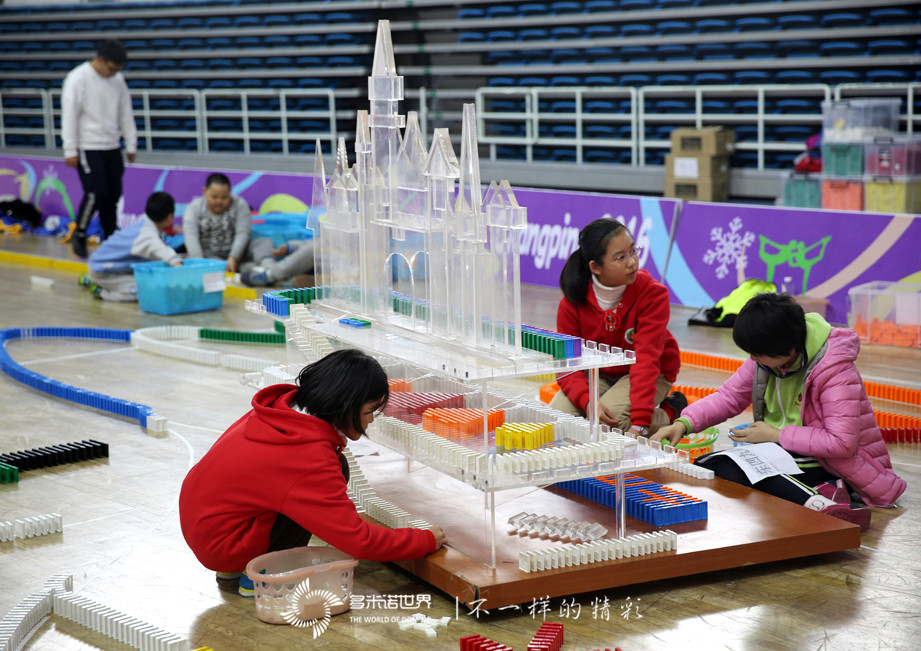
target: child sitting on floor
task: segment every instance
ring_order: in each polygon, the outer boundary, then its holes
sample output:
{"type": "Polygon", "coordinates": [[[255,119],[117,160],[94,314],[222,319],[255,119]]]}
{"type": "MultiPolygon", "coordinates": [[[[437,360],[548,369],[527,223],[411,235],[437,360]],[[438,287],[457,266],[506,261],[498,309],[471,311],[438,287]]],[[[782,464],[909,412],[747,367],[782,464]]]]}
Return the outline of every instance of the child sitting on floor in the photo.
{"type": "Polygon", "coordinates": [[[389,529],[362,520],[347,493],[348,466],[341,450],[351,441],[357,441],[389,399],[388,376],[376,360],[356,349],[338,350],[301,370],[296,385],[278,384],[261,389],[252,400],[253,409],[232,425],[190,471],[183,483],[179,500],[180,522],[185,539],[201,563],[217,573],[217,579],[239,579],[239,594],[253,597],[253,580],[242,571],[250,560],[265,553],[307,545],[312,535],[357,558],[381,561],[416,559],[435,551],[446,541],[444,531],[436,525],[429,530],[405,528],[389,529]]]}
{"type": "Polygon", "coordinates": [[[154,192],[147,200],[145,215],[139,220],[126,228],[117,230],[102,243],[88,260],[89,274],[80,276],[79,284],[87,289],[97,298],[108,301],[123,302],[137,302],[137,289],[132,267],[133,263],[161,260],[174,267],[182,266],[181,256],[163,240],[164,234],[173,222],[175,206],[174,198],[166,192],[154,192]]]}
{"type": "Polygon", "coordinates": [[[748,427],[731,430],[730,439],[746,443],[775,443],[792,455],[800,473],[771,476],[752,484],[732,458],[718,452],[700,457],[695,463],[713,469],[716,475],[857,524],[864,530],[870,525],[870,510],[851,507],[851,493],[870,506],[890,507],[906,488],[906,482],[894,473],[887,449],[855,363],[859,350],[859,338],[853,329],[833,328],[817,313],[807,313],[787,294],[766,293],[755,296],[739,312],[733,330],[733,339],[750,357],[716,392],[688,406],[675,423],[659,430],[651,439],[674,445],[688,432],[697,432],[738,415],[752,403],[755,422],[748,427]]]}

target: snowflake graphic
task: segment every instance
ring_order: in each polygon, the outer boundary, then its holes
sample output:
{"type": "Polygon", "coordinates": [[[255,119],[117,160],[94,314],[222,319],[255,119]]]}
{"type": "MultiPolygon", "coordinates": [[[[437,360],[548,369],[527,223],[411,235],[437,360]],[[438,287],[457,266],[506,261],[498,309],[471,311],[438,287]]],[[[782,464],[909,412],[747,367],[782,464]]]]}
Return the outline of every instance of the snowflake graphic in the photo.
{"type": "Polygon", "coordinates": [[[729,223],[729,232],[724,233],[722,227],[715,227],[711,229],[710,240],[715,243],[714,247],[706,251],[702,260],[709,265],[720,263],[716,270],[716,274],[719,279],[723,279],[729,272],[730,265],[734,266],[736,262],[745,257],[745,250],[754,242],[755,234],[749,231],[744,231],[744,234],[739,234],[743,227],[742,220],[737,216],[729,223]]]}

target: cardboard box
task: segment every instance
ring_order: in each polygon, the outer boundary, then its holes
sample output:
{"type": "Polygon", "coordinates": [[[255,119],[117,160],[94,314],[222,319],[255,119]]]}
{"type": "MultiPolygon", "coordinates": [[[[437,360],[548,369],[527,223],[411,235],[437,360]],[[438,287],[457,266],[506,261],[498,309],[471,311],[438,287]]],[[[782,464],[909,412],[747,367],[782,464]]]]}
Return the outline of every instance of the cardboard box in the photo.
{"type": "Polygon", "coordinates": [[[666,178],[664,197],[677,198],[692,201],[726,201],[728,197],[728,179],[685,180],[681,179],[672,179],[666,178]]]}
{"type": "Polygon", "coordinates": [[[674,129],[671,133],[672,154],[681,154],[723,156],[731,155],[735,150],[735,139],[733,130],[722,126],[710,126],[699,129],[681,127],[674,129]]]}
{"type": "Polygon", "coordinates": [[[728,179],[729,169],[729,156],[723,156],[669,154],[666,157],[666,180],[673,179],[703,180],[710,179],[728,179]]]}

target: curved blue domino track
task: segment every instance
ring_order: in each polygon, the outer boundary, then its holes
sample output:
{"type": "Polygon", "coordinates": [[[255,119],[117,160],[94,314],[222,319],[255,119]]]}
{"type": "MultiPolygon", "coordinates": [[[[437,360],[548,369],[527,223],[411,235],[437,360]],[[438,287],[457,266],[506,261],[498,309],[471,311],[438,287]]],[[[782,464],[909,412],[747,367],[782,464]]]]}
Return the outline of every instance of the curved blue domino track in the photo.
{"type": "Polygon", "coordinates": [[[9,355],[6,349],[7,342],[18,338],[57,338],[90,339],[129,343],[132,331],[112,329],[64,327],[36,327],[34,328],[13,328],[0,330],[0,369],[10,377],[26,385],[55,397],[138,421],[142,427],[147,427],[147,418],[156,415],[151,407],[72,386],[32,371],[15,362],[9,355]]]}

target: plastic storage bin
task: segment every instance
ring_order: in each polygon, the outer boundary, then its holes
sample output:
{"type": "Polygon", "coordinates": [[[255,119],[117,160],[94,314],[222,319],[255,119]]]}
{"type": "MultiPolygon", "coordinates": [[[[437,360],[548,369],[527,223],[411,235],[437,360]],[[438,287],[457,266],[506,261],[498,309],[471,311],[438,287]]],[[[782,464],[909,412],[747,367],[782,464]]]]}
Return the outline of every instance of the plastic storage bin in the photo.
{"type": "Polygon", "coordinates": [[[867,174],[880,177],[899,176],[912,176],[921,175],[921,136],[915,135],[880,136],[867,139],[864,145],[865,155],[865,170],[867,174]]]}
{"type": "Polygon", "coordinates": [[[875,344],[917,348],[921,347],[921,284],[877,281],[868,283],[851,288],[848,293],[849,310],[848,317],[850,327],[854,328],[863,342],[875,344]]]}
{"type": "Polygon", "coordinates": [[[784,180],[783,193],[785,207],[816,208],[821,208],[821,177],[814,175],[792,174],[784,180]]]}
{"type": "Polygon", "coordinates": [[[866,177],[864,185],[864,210],[869,212],[892,213],[908,213],[921,214],[921,177],[904,177],[882,178],[866,177]]]}
{"type": "Polygon", "coordinates": [[[340,614],[349,610],[353,584],[353,572],[359,561],[345,553],[330,547],[311,546],[295,548],[261,555],[250,561],[246,568],[247,575],[254,581],[256,613],[260,620],[274,624],[289,624],[294,623],[308,627],[322,621],[329,616],[340,614]]]}
{"type": "Polygon", "coordinates": [[[142,311],[162,315],[168,315],[220,309],[222,305],[224,286],[224,271],[227,261],[189,258],[183,261],[182,267],[171,267],[164,262],[136,263],[132,265],[137,286],[139,307],[142,311]]]}
{"type": "Polygon", "coordinates": [[[864,150],[863,143],[822,143],[822,170],[824,174],[836,176],[862,176],[864,167],[864,150]]]}
{"type": "Polygon", "coordinates": [[[888,135],[898,132],[899,124],[899,110],[900,100],[896,98],[881,98],[877,99],[854,99],[822,102],[823,120],[823,142],[849,142],[860,141],[869,136],[888,135]]]}
{"type": "Polygon", "coordinates": [[[829,209],[859,211],[863,210],[864,196],[863,180],[851,180],[828,178],[824,178],[822,182],[822,208],[829,209]]]}

